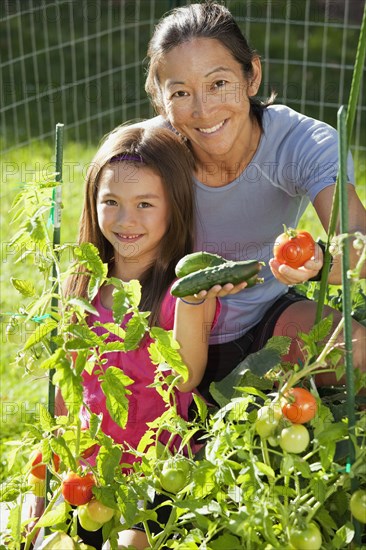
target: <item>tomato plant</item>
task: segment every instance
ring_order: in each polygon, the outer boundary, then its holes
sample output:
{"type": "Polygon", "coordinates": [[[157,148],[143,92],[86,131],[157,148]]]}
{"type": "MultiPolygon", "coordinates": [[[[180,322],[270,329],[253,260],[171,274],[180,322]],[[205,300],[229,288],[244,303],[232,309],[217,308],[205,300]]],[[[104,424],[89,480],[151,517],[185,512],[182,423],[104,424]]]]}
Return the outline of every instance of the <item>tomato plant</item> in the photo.
{"type": "Polygon", "coordinates": [[[290,426],[283,429],[280,434],[280,445],[283,450],[290,453],[299,454],[306,450],[309,444],[310,440],[309,432],[306,427],[300,424],[295,424],[290,426]]]}
{"type": "Polygon", "coordinates": [[[276,239],[273,249],[274,258],[281,264],[284,264],[296,269],[302,266],[315,255],[315,242],[310,233],[303,231],[299,231],[288,227],[285,232],[279,235],[276,239]]]}
{"type": "Polygon", "coordinates": [[[362,523],[366,523],[366,490],[362,489],[357,489],[352,495],[350,501],[350,509],[353,516],[356,520],[362,523]]]}
{"type": "Polygon", "coordinates": [[[94,521],[103,524],[111,520],[114,515],[115,510],[105,505],[96,499],[91,499],[85,506],[85,507],[90,518],[94,521]]]}
{"type": "Polygon", "coordinates": [[[321,533],[317,525],[313,522],[310,522],[304,529],[296,528],[291,530],[290,535],[290,542],[294,549],[299,550],[319,550],[322,545],[322,538],[321,533]]]}
{"type": "MultiPolygon", "coordinates": [[[[44,480],[46,476],[46,464],[42,463],[43,459],[41,451],[35,451],[34,456],[32,463],[31,473],[36,477],[44,480]]],[[[60,458],[58,455],[54,454],[52,458],[53,467],[57,473],[59,469],[60,462],[60,458]]]]}
{"type": "Polygon", "coordinates": [[[299,387],[295,387],[286,392],[282,401],[282,414],[293,423],[303,424],[311,420],[315,417],[317,410],[317,403],[315,397],[306,389],[299,387]]]}
{"type": "Polygon", "coordinates": [[[65,500],[72,505],[79,506],[85,504],[91,500],[93,496],[93,488],[95,485],[95,480],[93,475],[89,473],[83,476],[73,472],[69,472],[62,481],[62,494],[65,500]]]}

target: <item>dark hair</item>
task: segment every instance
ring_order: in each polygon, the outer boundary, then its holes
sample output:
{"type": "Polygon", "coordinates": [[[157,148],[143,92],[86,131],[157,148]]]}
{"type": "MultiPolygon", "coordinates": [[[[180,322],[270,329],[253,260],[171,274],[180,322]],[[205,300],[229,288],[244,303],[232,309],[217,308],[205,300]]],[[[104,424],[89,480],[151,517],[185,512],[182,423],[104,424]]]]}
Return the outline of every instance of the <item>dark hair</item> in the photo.
{"type": "MultiPolygon", "coordinates": [[[[169,14],[160,20],[149,43],[147,57],[149,61],[145,89],[149,96],[154,107],[159,114],[165,115],[158,73],[159,65],[162,57],[175,47],[196,38],[207,38],[219,40],[230,52],[236,61],[241,64],[245,78],[249,80],[253,73],[252,60],[259,55],[249,45],[247,41],[229,10],[224,6],[214,2],[205,2],[200,4],[193,4],[173,9],[169,14]]],[[[250,97],[251,114],[257,118],[261,128],[263,110],[274,101],[275,93],[264,103],[257,98],[250,97]]]]}
{"type": "MultiPolygon", "coordinates": [[[[98,224],[96,201],[100,179],[104,167],[112,162],[135,162],[122,157],[134,157],[160,175],[167,196],[170,217],[168,228],[161,242],[160,252],[153,265],[149,267],[140,279],[142,287],[142,297],[140,309],[144,311],[151,311],[149,323],[157,325],[161,303],[165,293],[175,276],[175,265],[184,255],[192,251],[194,239],[194,195],[192,175],[194,166],[193,158],[183,140],[166,128],[145,128],[134,126],[120,126],[108,135],[98,150],[91,163],[87,175],[84,202],[79,229],[78,243],[90,242],[98,248],[102,261],[113,268],[114,256],[113,247],[103,235],[98,224]]],[[[79,268],[77,273],[71,276],[67,283],[66,294],[86,297],[89,277],[81,275],[79,268]]]]}

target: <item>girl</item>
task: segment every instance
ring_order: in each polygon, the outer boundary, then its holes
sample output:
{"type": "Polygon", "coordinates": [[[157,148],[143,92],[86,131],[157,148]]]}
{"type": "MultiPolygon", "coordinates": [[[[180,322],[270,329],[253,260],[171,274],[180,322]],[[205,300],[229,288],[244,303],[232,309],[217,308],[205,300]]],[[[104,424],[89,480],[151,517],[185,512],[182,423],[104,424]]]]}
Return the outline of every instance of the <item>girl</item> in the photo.
{"type": "MultiPolygon", "coordinates": [[[[215,298],[220,287],[178,300],[170,295],[170,287],[175,277],[174,271],[176,262],[193,249],[194,221],[194,200],[192,180],[193,165],[190,153],[179,137],[165,129],[146,129],[121,126],[111,133],[100,147],[92,162],[87,176],[85,197],[79,232],[79,243],[90,242],[98,248],[102,261],[108,264],[109,275],[126,282],[137,278],[142,286],[141,310],[150,311],[149,324],[168,330],[173,329],[174,336],[180,345],[180,354],[189,371],[188,380],[178,386],[180,390],[175,392],[178,413],[184,418],[188,419],[188,408],[192,401],[192,392],[202,379],[207,360],[208,340],[205,336],[206,328],[215,324],[219,304],[215,298]]],[[[130,387],[127,425],[123,429],[112,419],[106,406],[106,398],[102,391],[98,375],[101,367],[96,367],[92,373],[83,372],[85,406],[94,413],[103,415],[101,429],[116,442],[126,446],[121,462],[132,464],[137,458],[127,451],[127,445],[136,448],[147,429],[147,424],[161,415],[166,409],[166,404],[154,388],[149,387],[154,380],[155,368],[149,358],[148,349],[151,339],[145,336],[137,349],[127,352],[113,352],[106,354],[103,370],[110,365],[121,368],[134,382],[130,387]]],[[[88,324],[112,322],[113,285],[106,285],[101,287],[93,303],[99,315],[88,315],[88,324]]],[[[88,277],[77,272],[67,282],[66,295],[86,297],[88,277]]],[[[83,540],[98,549],[102,544],[101,532],[91,533],[79,528],[79,533],[83,540]]],[[[139,538],[143,539],[143,548],[148,543],[144,532],[136,530],[123,544],[139,545],[139,538]]],[[[67,414],[60,392],[57,396],[57,414],[67,414]]],[[[86,408],[83,412],[83,425],[88,426],[88,414],[86,408]]],[[[160,441],[166,443],[169,435],[164,433],[160,441]]],[[[102,333],[106,330],[96,326],[95,332],[102,333]]],[[[106,341],[116,339],[110,333],[106,341]]],[[[122,324],[122,328],[128,321],[127,315],[122,324]]],[[[87,460],[96,460],[94,455],[87,460]]]]}

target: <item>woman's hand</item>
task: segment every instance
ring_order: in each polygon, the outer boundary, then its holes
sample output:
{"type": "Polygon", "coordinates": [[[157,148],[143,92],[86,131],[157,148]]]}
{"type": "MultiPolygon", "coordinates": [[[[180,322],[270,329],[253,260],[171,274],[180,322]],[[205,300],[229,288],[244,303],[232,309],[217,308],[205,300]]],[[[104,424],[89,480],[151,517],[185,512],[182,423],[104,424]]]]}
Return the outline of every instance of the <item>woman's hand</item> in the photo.
{"type": "Polygon", "coordinates": [[[281,264],[273,258],[269,261],[270,269],[278,281],[289,286],[305,282],[317,276],[323,265],[324,258],[323,257],[323,252],[320,246],[316,242],[315,247],[315,254],[313,258],[309,260],[302,266],[296,269],[293,268],[285,264],[281,264]]]}

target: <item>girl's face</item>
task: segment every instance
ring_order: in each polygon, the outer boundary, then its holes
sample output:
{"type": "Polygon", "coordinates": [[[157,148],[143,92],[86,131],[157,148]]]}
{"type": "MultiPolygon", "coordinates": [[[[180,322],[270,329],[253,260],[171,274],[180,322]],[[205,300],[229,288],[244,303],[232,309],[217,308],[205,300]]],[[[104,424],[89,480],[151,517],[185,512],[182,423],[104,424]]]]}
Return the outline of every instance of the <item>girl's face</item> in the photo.
{"type": "Polygon", "coordinates": [[[153,262],[159,253],[161,241],[167,230],[169,221],[169,205],[161,177],[149,167],[126,161],[122,161],[109,164],[103,168],[99,184],[96,204],[99,228],[104,236],[112,245],[114,249],[115,267],[114,275],[123,277],[126,272],[133,273],[133,277],[137,277],[145,271],[153,262]]]}
{"type": "Polygon", "coordinates": [[[242,150],[243,144],[247,144],[252,128],[249,97],[257,92],[260,82],[261,72],[259,59],[255,58],[253,62],[253,74],[250,84],[244,77],[242,66],[234,58],[229,50],[219,40],[206,38],[197,38],[173,48],[162,58],[158,73],[167,118],[177,131],[187,137],[190,141],[197,159],[203,162],[215,158],[227,159],[227,155],[242,150]]]}

